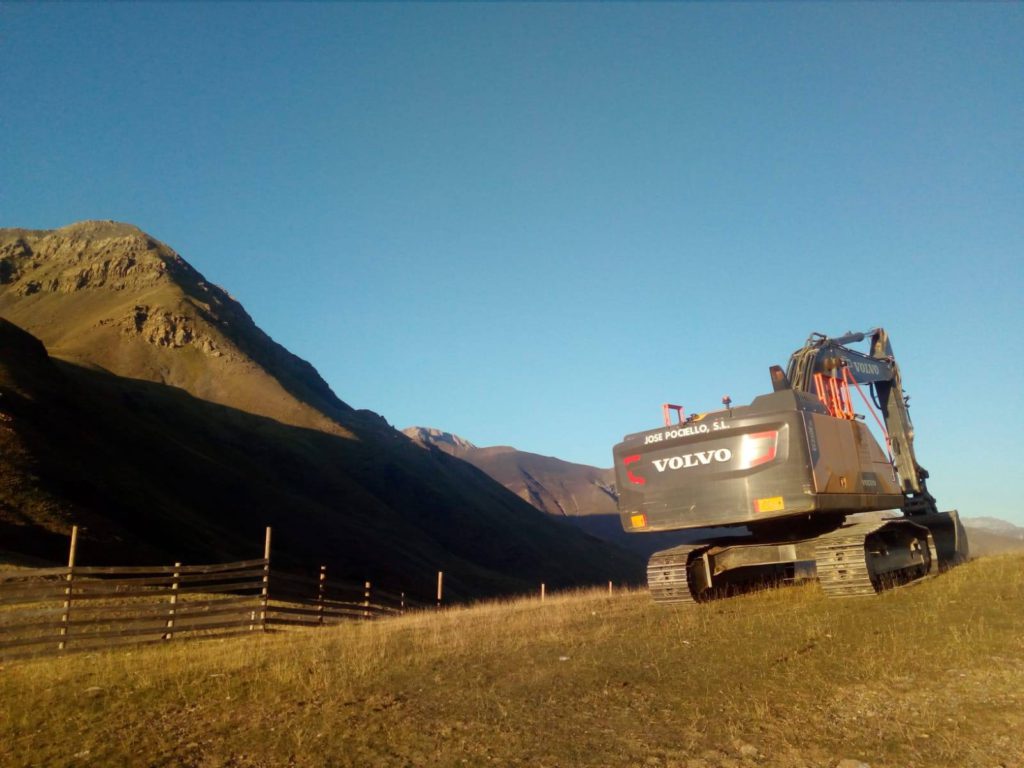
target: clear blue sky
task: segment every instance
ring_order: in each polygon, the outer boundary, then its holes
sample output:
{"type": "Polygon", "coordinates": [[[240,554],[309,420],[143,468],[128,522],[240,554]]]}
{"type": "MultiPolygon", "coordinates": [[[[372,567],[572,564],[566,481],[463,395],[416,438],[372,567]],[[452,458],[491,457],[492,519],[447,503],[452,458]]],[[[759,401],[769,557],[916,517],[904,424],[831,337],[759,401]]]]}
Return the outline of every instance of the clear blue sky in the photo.
{"type": "Polygon", "coordinates": [[[727,393],[739,404],[769,389],[767,366],[784,362],[811,332],[888,327],[911,395],[920,455],[941,506],[1024,522],[1021,485],[1024,181],[1024,7],[1020,4],[288,4],[14,4],[0,5],[0,226],[51,228],[90,217],[133,222],[176,249],[211,280],[227,288],[274,338],[314,364],[344,401],[380,412],[396,426],[428,425],[456,432],[480,445],[502,444],[604,467],[622,434],[657,425],[664,400],[708,411],[727,393]]]}

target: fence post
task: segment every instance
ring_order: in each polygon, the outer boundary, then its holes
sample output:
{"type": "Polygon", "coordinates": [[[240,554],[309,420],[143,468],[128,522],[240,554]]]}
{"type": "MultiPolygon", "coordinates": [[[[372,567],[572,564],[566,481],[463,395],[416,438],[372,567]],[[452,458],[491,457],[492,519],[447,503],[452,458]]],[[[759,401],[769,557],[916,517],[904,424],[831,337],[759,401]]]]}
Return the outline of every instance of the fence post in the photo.
{"type": "Polygon", "coordinates": [[[545,602],[546,591],[546,587],[545,583],[541,583],[540,588],[540,596],[541,602],[545,602]]]}
{"type": "Polygon", "coordinates": [[[608,593],[610,597],[613,593],[613,582],[609,580],[608,585],[608,593]]]}
{"type": "Polygon", "coordinates": [[[370,617],[370,613],[369,609],[371,597],[371,583],[368,581],[364,583],[363,618],[368,620],[370,617]]]}
{"type": "Polygon", "coordinates": [[[61,638],[58,645],[58,650],[65,650],[67,643],[70,626],[70,612],[72,600],[73,574],[76,554],[78,533],[78,525],[73,525],[72,530],[69,550],[68,565],[68,572],[66,576],[65,598],[59,634],[61,638]]]}
{"type": "Polygon", "coordinates": [[[324,600],[325,592],[326,570],[326,565],[321,565],[320,569],[318,586],[317,607],[317,625],[321,627],[324,623],[324,600]]]}
{"type": "Polygon", "coordinates": [[[405,599],[405,593],[404,591],[400,593],[400,615],[404,615],[406,606],[405,599]]]}
{"type": "Polygon", "coordinates": [[[443,598],[443,571],[438,571],[437,578],[437,592],[436,597],[437,601],[436,605],[439,610],[442,604],[443,598]]]}
{"type": "Polygon", "coordinates": [[[171,588],[172,592],[170,599],[170,605],[166,627],[167,631],[164,636],[164,640],[172,640],[180,580],[181,575],[180,572],[181,562],[176,562],[171,588]]]}
{"type": "Polygon", "coordinates": [[[271,527],[267,526],[265,536],[264,561],[261,593],[260,596],[260,621],[259,623],[261,631],[266,631],[267,621],[267,610],[269,594],[270,563],[271,541],[271,527]]]}

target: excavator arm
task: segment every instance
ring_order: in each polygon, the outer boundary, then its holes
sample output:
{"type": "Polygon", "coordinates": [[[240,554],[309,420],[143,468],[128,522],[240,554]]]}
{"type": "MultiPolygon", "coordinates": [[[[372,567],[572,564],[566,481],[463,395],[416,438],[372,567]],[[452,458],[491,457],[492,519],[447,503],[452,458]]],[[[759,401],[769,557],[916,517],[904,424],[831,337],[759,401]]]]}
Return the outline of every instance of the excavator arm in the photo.
{"type": "Polygon", "coordinates": [[[927,490],[926,483],[928,472],[918,464],[913,445],[914,431],[901,381],[900,370],[895,360],[887,332],[880,327],[867,332],[851,332],[839,337],[831,338],[819,333],[812,334],[803,348],[792,354],[785,375],[778,367],[771,370],[775,389],[788,388],[818,396],[835,415],[854,417],[848,387],[851,383],[857,388],[866,385],[871,390],[875,405],[881,413],[892,462],[897,472],[904,497],[903,512],[909,516],[938,513],[935,500],[927,490]],[[848,344],[860,342],[870,337],[870,353],[866,354],[849,348],[848,344]]]}

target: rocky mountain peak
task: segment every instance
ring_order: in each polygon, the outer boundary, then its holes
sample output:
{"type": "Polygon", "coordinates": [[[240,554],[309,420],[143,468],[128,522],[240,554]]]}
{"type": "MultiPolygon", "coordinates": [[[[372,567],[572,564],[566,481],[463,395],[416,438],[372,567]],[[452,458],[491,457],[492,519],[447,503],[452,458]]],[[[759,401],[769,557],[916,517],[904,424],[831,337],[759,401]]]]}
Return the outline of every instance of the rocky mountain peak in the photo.
{"type": "Polygon", "coordinates": [[[135,225],[128,223],[109,220],[83,220],[53,230],[53,234],[63,237],[84,240],[94,240],[133,237],[148,238],[144,231],[135,225]]]}
{"type": "Polygon", "coordinates": [[[433,428],[415,426],[404,429],[403,433],[415,441],[426,446],[434,446],[450,452],[476,449],[475,445],[466,439],[452,433],[433,428]]]}
{"type": "Polygon", "coordinates": [[[53,230],[0,229],[0,314],[41,339],[52,354],[72,361],[102,367],[119,375],[154,381],[184,389],[198,397],[296,425],[343,432],[356,413],[337,397],[311,365],[286,350],[259,329],[242,305],[221,288],[209,282],[179,254],[134,225],[110,221],[84,221],[53,230]]]}

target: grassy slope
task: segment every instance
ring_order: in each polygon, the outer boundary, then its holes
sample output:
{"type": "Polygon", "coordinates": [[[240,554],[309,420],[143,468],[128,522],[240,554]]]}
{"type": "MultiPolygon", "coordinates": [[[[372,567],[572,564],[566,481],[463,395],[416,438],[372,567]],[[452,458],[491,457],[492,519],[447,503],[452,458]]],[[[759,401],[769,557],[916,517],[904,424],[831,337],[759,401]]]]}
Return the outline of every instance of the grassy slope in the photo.
{"type": "Polygon", "coordinates": [[[834,766],[842,759],[860,759],[873,767],[1020,766],[1024,758],[1018,735],[1024,728],[1024,557],[980,560],[925,583],[871,599],[827,601],[813,583],[681,610],[655,607],[642,592],[607,596],[594,592],[548,599],[502,603],[327,630],[8,664],[0,675],[0,765],[178,765],[411,766],[502,765],[545,766],[834,766]]]}

